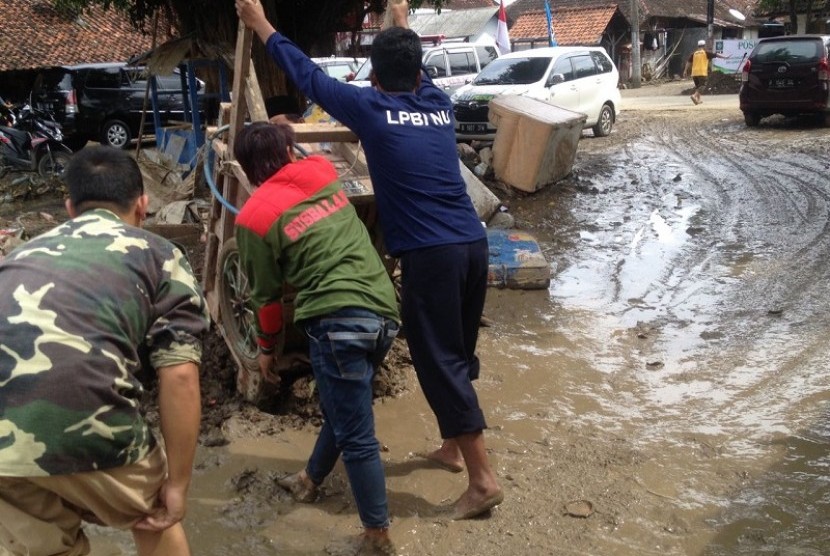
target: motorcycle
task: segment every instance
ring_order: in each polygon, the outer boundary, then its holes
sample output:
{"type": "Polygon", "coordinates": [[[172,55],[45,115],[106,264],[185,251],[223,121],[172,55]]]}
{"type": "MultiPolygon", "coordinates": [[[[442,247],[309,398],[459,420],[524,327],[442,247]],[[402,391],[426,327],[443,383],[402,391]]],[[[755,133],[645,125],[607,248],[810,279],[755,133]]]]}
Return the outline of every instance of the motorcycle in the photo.
{"type": "Polygon", "coordinates": [[[60,124],[55,121],[51,113],[34,108],[28,103],[18,107],[0,103],[0,108],[3,112],[0,116],[0,177],[11,171],[35,173],[44,180],[48,180],[61,177],[73,153],[67,146],[62,143],[63,137],[60,124]]]}

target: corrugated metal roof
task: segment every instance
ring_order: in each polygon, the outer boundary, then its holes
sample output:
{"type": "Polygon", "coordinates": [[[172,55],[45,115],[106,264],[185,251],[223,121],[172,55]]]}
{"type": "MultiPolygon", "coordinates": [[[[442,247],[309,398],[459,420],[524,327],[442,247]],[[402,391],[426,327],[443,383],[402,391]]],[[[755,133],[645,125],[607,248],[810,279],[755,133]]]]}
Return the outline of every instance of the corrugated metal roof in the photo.
{"type": "Polygon", "coordinates": [[[441,14],[433,13],[409,14],[409,27],[421,35],[436,35],[443,34],[447,39],[467,37],[478,35],[490,20],[497,15],[498,7],[458,10],[442,10],[441,14]]]}

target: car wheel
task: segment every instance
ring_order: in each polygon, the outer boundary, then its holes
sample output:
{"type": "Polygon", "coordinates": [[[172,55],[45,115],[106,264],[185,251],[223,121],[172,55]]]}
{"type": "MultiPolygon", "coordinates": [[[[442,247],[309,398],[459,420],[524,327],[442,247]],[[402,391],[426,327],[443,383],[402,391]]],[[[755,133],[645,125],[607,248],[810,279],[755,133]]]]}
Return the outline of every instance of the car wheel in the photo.
{"type": "Polygon", "coordinates": [[[744,112],[744,117],[746,126],[750,127],[754,127],[759,125],[761,118],[759,114],[755,112],[744,112]]]}
{"type": "Polygon", "coordinates": [[[68,153],[63,151],[51,151],[44,154],[38,162],[38,173],[42,178],[47,179],[54,177],[61,177],[63,174],[72,156],[68,153]]]}
{"type": "Polygon", "coordinates": [[[604,137],[610,135],[614,122],[614,115],[612,107],[608,104],[604,104],[601,109],[597,123],[592,128],[595,137],[604,137]]]}
{"type": "Polygon", "coordinates": [[[106,122],[102,128],[101,143],[108,146],[121,149],[127,148],[132,138],[132,134],[128,125],[124,121],[114,119],[106,122]]]}
{"type": "Polygon", "coordinates": [[[251,306],[249,281],[242,268],[235,237],[224,241],[218,260],[219,269],[218,284],[219,323],[224,337],[238,365],[237,378],[237,389],[247,401],[256,404],[264,398],[266,385],[259,371],[257,338],[255,327],[256,316],[251,306]]]}

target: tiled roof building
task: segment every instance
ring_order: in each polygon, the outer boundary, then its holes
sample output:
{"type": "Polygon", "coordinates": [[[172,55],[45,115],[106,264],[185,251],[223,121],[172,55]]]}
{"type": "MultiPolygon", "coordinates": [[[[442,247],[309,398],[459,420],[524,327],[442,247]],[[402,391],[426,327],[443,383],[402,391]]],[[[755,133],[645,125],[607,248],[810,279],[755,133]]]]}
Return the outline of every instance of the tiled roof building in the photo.
{"type": "MultiPolygon", "coordinates": [[[[557,44],[564,46],[569,45],[595,45],[599,44],[611,18],[617,10],[617,4],[611,5],[587,7],[561,7],[552,12],[553,26],[557,44]]],[[[548,35],[547,22],[545,11],[531,11],[523,13],[518,16],[510,29],[510,37],[512,41],[533,40],[539,40],[546,39],[548,35]]]]}
{"type": "Polygon", "coordinates": [[[0,71],[31,69],[47,66],[116,61],[122,61],[151,48],[152,38],[134,29],[126,15],[113,9],[106,10],[97,6],[78,15],[68,15],[58,11],[49,0],[2,0],[3,17],[2,30],[0,34],[0,71]]]}

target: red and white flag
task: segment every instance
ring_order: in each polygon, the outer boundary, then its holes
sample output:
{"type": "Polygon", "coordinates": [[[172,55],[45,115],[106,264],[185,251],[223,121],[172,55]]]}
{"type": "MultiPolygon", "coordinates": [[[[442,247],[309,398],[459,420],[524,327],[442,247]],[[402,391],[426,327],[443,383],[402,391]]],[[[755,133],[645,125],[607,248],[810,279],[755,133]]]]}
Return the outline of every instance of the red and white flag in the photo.
{"type": "Polygon", "coordinates": [[[498,15],[498,22],[495,43],[501,55],[511,51],[511,45],[508,32],[506,13],[503,0],[501,0],[498,15]]]}

